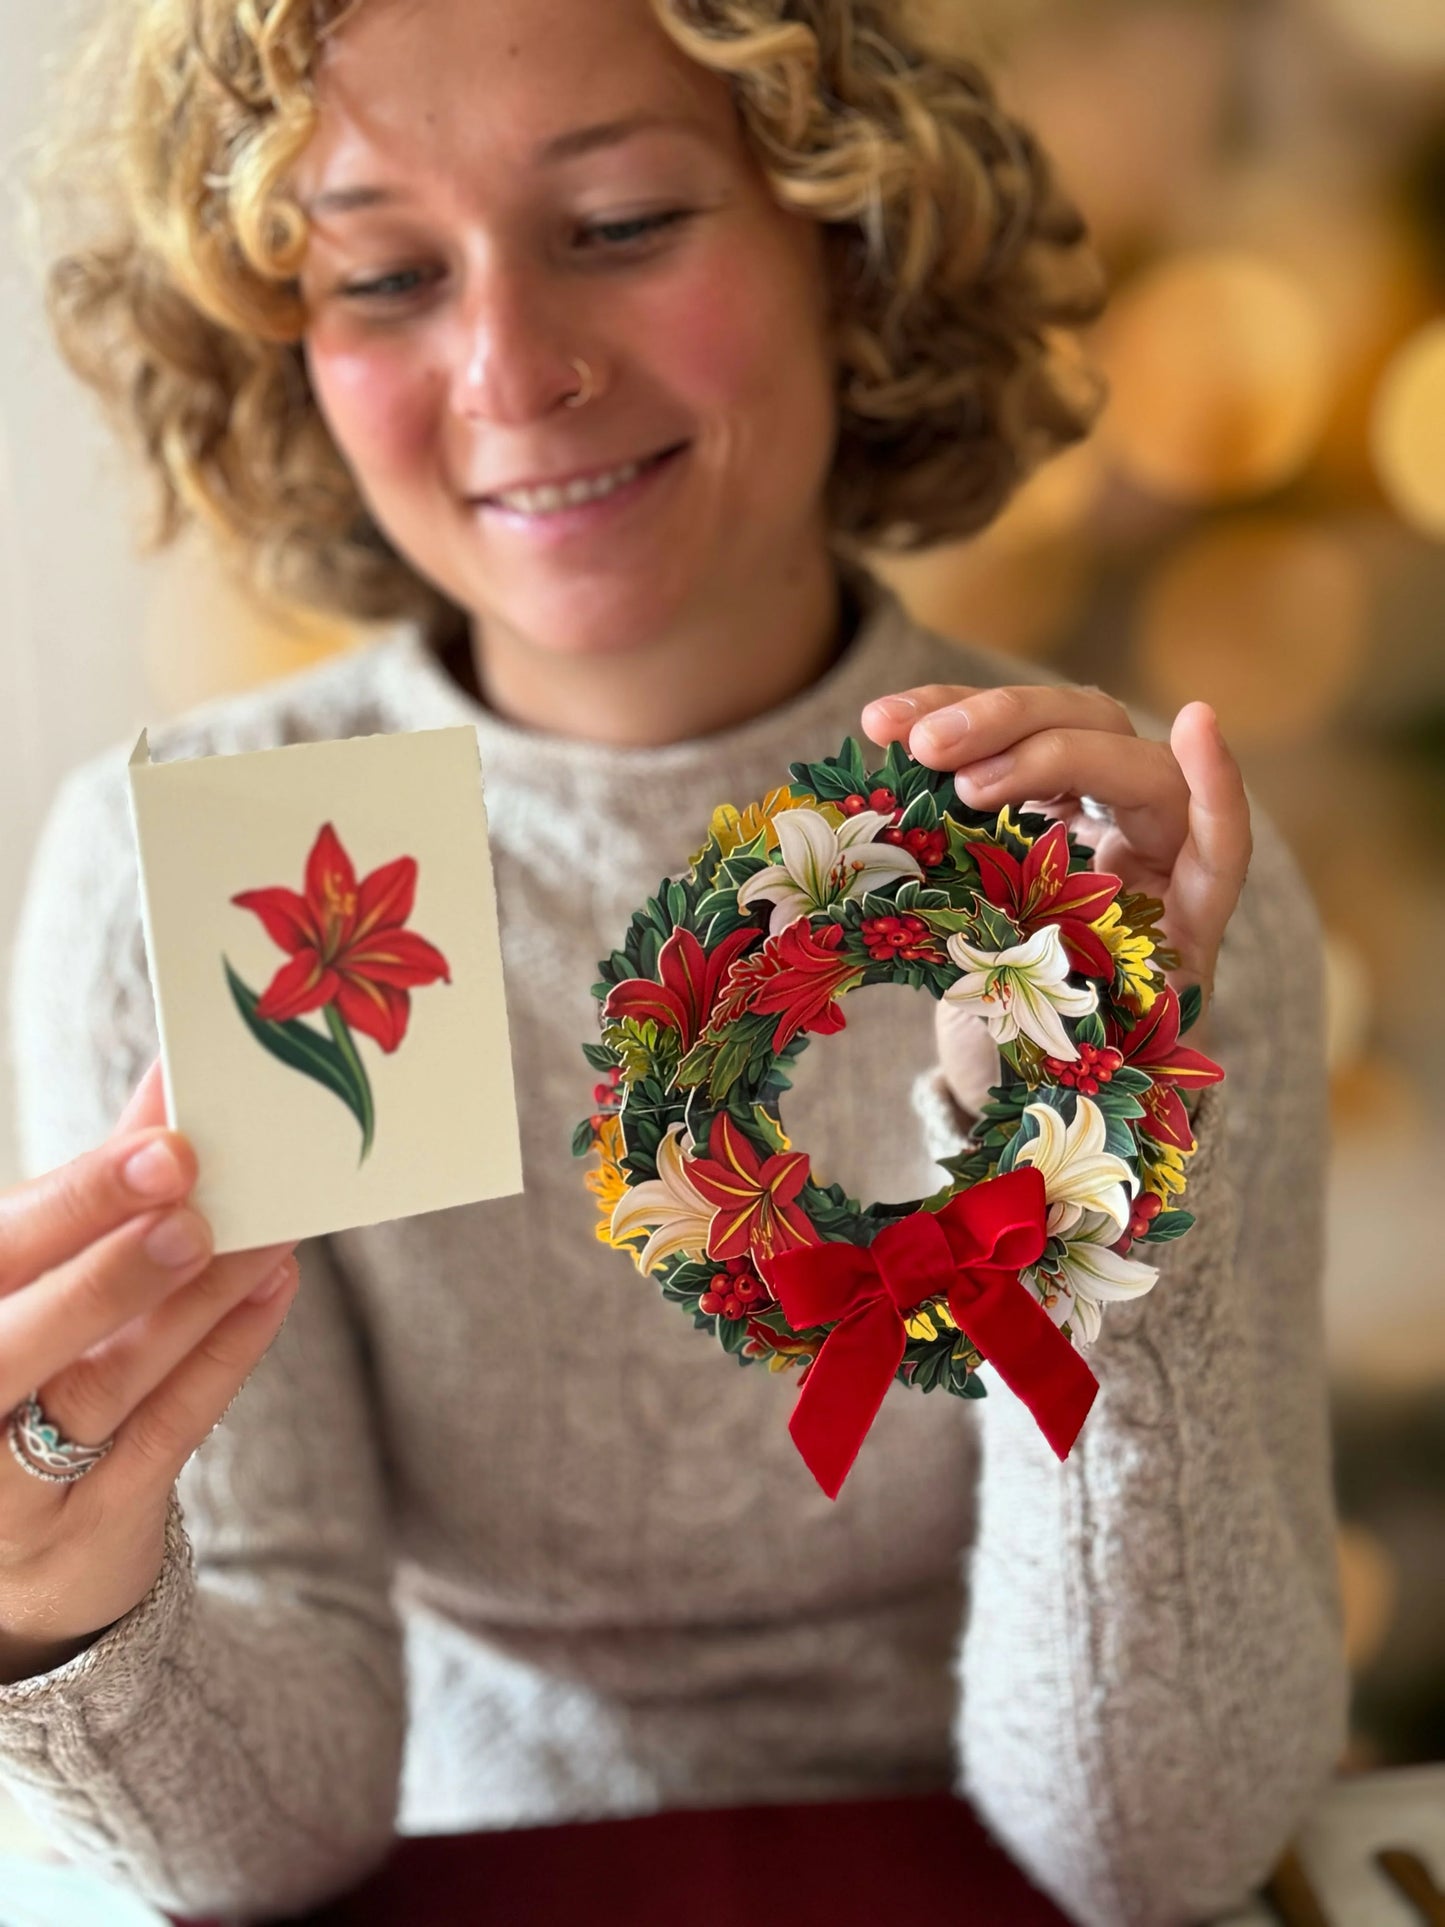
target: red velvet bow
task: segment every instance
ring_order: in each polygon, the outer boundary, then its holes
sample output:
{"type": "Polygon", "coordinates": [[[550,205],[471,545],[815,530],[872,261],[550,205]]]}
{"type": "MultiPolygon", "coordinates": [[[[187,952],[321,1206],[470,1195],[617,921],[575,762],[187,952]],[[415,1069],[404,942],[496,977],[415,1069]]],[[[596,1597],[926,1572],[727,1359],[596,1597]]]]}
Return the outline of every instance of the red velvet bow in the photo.
{"type": "Polygon", "coordinates": [[[921,1304],[941,1297],[972,1344],[1030,1410],[1059,1459],[1066,1458],[1092,1404],[1098,1383],[1082,1358],[1018,1277],[1021,1269],[1036,1261],[1045,1250],[1047,1205],[1042,1175],[1029,1164],[962,1191],[939,1212],[922,1210],[886,1226],[868,1247],[832,1241],[757,1261],[794,1331],[824,1323],[833,1325],[806,1376],[788,1427],[804,1460],[830,1499],[839,1492],[902,1360],[907,1340],[904,1316],[921,1304]]]}

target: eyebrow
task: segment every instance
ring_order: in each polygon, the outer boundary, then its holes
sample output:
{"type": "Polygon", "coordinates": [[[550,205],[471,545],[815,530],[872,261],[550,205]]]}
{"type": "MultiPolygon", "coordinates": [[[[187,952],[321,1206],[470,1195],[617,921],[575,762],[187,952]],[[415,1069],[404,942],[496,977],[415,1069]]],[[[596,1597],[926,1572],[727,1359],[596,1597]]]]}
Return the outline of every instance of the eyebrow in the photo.
{"type": "MultiPolygon", "coordinates": [[[[647,110],[564,132],[543,143],[533,154],[535,166],[554,165],[621,142],[639,133],[655,128],[670,127],[707,140],[707,132],[697,120],[684,116],[647,110]]],[[[308,215],[337,214],[407,199],[406,193],[373,185],[356,185],[325,190],[307,202],[304,210],[308,215]]]]}

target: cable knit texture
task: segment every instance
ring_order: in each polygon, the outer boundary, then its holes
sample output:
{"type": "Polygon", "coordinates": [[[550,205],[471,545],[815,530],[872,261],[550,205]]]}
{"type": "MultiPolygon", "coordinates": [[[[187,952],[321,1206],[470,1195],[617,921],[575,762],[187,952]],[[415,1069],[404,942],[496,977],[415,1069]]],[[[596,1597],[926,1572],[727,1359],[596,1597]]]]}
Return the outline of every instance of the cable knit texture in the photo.
{"type": "MultiPolygon", "coordinates": [[[[871,697],[928,681],[1052,683],[1055,673],[934,636],[870,573],[849,570],[862,621],[844,656],[810,689],[752,722],[686,743],[639,751],[570,741],[510,725],[474,701],[409,625],[287,681],[201,707],[150,733],[157,760],[466,723],[479,735],[498,893],[525,1176],[524,1194],[306,1241],[299,1293],[277,1340],[179,1480],[155,1588],[87,1651],[53,1672],[0,1690],[0,1776],[71,1853],[172,1909],[270,1919],[345,1889],[385,1854],[394,1834],[504,1827],[690,1806],[814,1800],[955,1785],[1038,1883],[1083,1923],[1169,1927],[1232,1906],[1262,1876],[1331,1770],[1345,1731],[1319,1293],[1326,1116],[1319,921],[1292,859],[1256,806],[1254,865],[1221,955],[1211,1042],[1229,1077],[1200,1098],[1188,1201],[1200,1217],[1143,1301],[1109,1309],[1091,1360],[1102,1388],[1079,1444],[1062,1466],[1003,1387],[978,1404],[893,1389],[837,1503],[819,1493],[785,1430],[796,1379],[735,1365],[594,1232],[595,1206],[568,1145],[593,1083],[578,1046],[595,1033],[594,968],[662,877],[683,871],[716,803],[760,798],[798,758],[832,753],[871,697]]],[[[102,1140],[158,1047],[126,794],[127,741],[82,764],[63,782],[36,849],[12,960],[11,1036],[25,1173],[50,1169],[102,1140]]],[[[928,1194],[960,1123],[934,1062],[932,1000],[892,989],[849,1000],[849,1028],[808,1051],[785,1120],[821,1172],[884,1199],[928,1194]]]]}

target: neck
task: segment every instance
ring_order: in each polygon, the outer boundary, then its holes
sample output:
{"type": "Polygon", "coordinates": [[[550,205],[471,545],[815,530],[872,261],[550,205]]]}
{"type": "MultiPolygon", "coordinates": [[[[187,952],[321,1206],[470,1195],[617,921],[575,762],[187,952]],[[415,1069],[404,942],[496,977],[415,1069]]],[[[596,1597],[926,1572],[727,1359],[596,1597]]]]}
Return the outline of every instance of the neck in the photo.
{"type": "Polygon", "coordinates": [[[512,723],[544,733],[624,747],[653,747],[689,740],[739,725],[782,704],[819,680],[846,649],[856,625],[858,607],[826,546],[771,581],[749,587],[728,605],[628,649],[574,657],[545,648],[500,621],[476,618],[442,650],[443,665],[474,699],[512,723]]]}

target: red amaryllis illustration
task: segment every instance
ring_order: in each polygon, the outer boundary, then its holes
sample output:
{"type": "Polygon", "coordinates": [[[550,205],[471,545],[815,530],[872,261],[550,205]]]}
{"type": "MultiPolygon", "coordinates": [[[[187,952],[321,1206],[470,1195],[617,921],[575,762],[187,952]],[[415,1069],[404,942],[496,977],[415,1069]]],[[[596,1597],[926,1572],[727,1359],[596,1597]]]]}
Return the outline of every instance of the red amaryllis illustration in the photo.
{"type": "Polygon", "coordinates": [[[778,1016],[770,1048],[780,1053],[803,1028],[815,1034],[833,1034],[845,1027],[845,1018],[835,999],[861,981],[865,967],[855,959],[839,953],[844,941],[844,929],[837,923],[814,929],[801,917],[765,941],[761,950],[738,960],[718,1001],[713,1023],[718,1026],[747,1011],[778,1016]]]}
{"type": "Polygon", "coordinates": [[[761,1156],[726,1112],[715,1115],[709,1137],[709,1156],[693,1159],[688,1174],[693,1187],[707,1202],[717,1207],[707,1248],[708,1256],[718,1261],[750,1254],[768,1256],[819,1242],[819,1234],[796,1201],[810,1171],[807,1155],[792,1151],[761,1156]]]}
{"type": "Polygon", "coordinates": [[[707,1026],[720,989],[735,959],[758,939],[756,931],[750,927],[728,935],[712,951],[705,951],[697,937],[685,928],[676,928],[663,944],[658,957],[659,983],[645,978],[628,979],[614,986],[605,1000],[602,1013],[608,1022],[629,1016],[640,1021],[652,1020],[679,1033],[683,1051],[692,1047],[707,1026]]]}
{"type": "Polygon", "coordinates": [[[1119,1052],[1128,1066],[1148,1072],[1154,1084],[1138,1097],[1145,1110],[1145,1130],[1158,1141],[1187,1152],[1194,1141],[1188,1115],[1174,1087],[1197,1088],[1222,1081],[1226,1073],[1219,1064],[1179,1041],[1180,1007],[1176,991],[1167,984],[1156,996],[1150,1011],[1126,1032],[1111,1015],[1104,1020],[1108,1045],[1119,1052]]]}
{"type": "Polygon", "coordinates": [[[1046,923],[1058,924],[1070,967],[1096,978],[1113,979],[1114,957],[1091,926],[1106,911],[1120,890],[1120,879],[1112,874],[1087,870],[1070,873],[1067,834],[1064,824],[1058,822],[1036,839],[1022,863],[1005,850],[981,842],[971,847],[980,872],[983,895],[1008,915],[1026,937],[1046,923]]]}
{"type": "Polygon", "coordinates": [[[226,964],[235,998],[257,1039],[284,1062],[334,1089],[352,1108],[363,1128],[363,1159],[373,1139],[374,1113],[369,1085],[350,1029],[365,1032],[388,1054],[395,1052],[407,1032],[411,988],[452,978],[444,955],[421,936],[402,927],[413,910],[418,872],[417,859],[405,855],[372,871],[358,885],[354,867],[331,822],[326,822],[317,835],[306,863],[304,895],[281,886],[244,891],[229,899],[238,907],[255,911],[270,937],[290,956],[262,994],[255,997],[226,964]],[[318,1009],[324,1012],[330,1039],[295,1020],[318,1009]]]}

